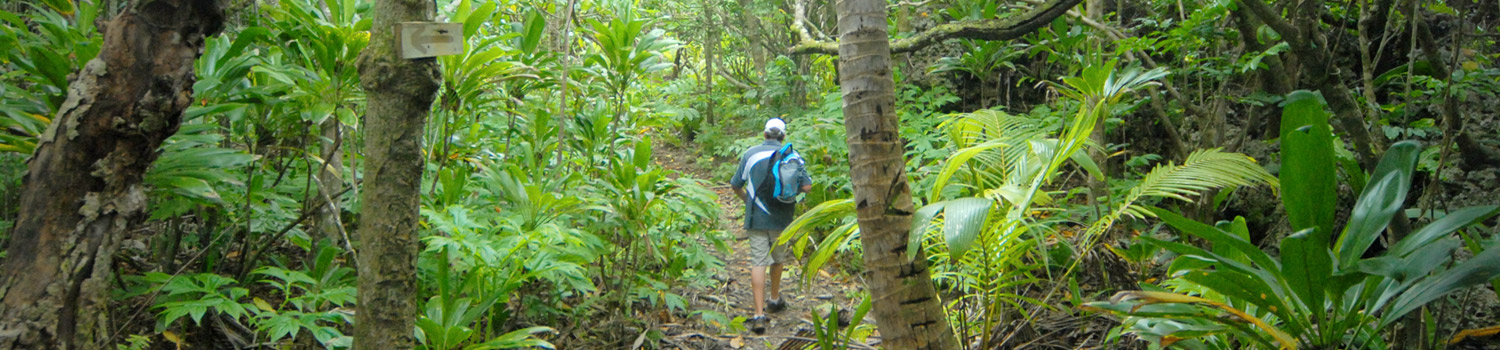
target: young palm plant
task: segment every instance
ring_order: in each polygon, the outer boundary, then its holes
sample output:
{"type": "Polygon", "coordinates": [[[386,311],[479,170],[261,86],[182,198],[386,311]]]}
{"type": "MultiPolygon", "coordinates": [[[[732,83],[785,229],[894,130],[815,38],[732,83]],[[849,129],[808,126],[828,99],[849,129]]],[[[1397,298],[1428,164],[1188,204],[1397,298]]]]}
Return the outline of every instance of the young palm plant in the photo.
{"type": "MultiPolygon", "coordinates": [[[[1095,127],[1130,93],[1166,75],[1165,70],[1115,69],[1114,61],[1085,68],[1080,76],[1065,78],[1058,88],[1064,95],[1080,103],[1079,110],[1056,137],[1050,137],[1051,131],[1040,122],[993,111],[983,111],[962,115],[946,123],[957,147],[928,193],[929,204],[918,209],[913,220],[914,229],[908,247],[910,257],[927,242],[940,243],[946,250],[947,261],[934,260],[934,269],[941,270],[947,265],[971,264],[954,270],[981,271],[958,283],[969,297],[980,298],[978,305],[985,305],[978,331],[987,343],[989,331],[998,320],[998,305],[1042,301],[1004,292],[1034,281],[1021,259],[1032,249],[1045,249],[1044,228],[1031,214],[1036,206],[1050,205],[1054,199],[1042,188],[1062,173],[1061,166],[1070,161],[1102,181],[1102,173],[1084,151],[1095,127]],[[959,191],[945,191],[956,175],[967,182],[952,184],[959,191]],[[970,249],[980,251],[977,259],[965,258],[970,249]],[[948,200],[942,199],[950,193],[967,193],[948,200]]],[[[1146,198],[1174,198],[1190,201],[1202,191],[1217,188],[1277,183],[1274,178],[1247,156],[1212,149],[1197,151],[1182,164],[1166,164],[1153,169],[1112,211],[1091,223],[1085,233],[1074,238],[1081,243],[1074,251],[1088,251],[1118,218],[1151,216],[1137,201],[1146,198]]],[[[805,250],[806,228],[854,213],[850,201],[830,201],[811,210],[792,223],[779,239],[780,244],[794,243],[794,253],[805,250]]],[[[858,233],[853,224],[847,224],[824,239],[824,243],[813,253],[808,269],[816,269],[826,262],[834,249],[842,249],[858,233]]],[[[1075,259],[1068,273],[1081,261],[1075,259]]]]}
{"type": "Polygon", "coordinates": [[[1385,251],[1372,254],[1370,249],[1406,199],[1420,151],[1418,144],[1408,141],[1392,145],[1369,178],[1350,214],[1349,221],[1335,241],[1333,234],[1335,193],[1332,134],[1322,105],[1315,94],[1300,92],[1289,96],[1282,127],[1283,157],[1282,182],[1290,188],[1307,189],[1282,199],[1294,233],[1280,242],[1280,257],[1273,257],[1248,241],[1248,231],[1242,222],[1217,227],[1187,219],[1164,209],[1149,210],[1181,232],[1213,243],[1212,250],[1142,236],[1145,241],[1180,254],[1172,269],[1181,275],[1173,282],[1195,291],[1185,295],[1156,288],[1118,293],[1108,301],[1091,303],[1084,307],[1125,316],[1126,330],[1161,346],[1177,344],[1197,349],[1239,341],[1240,347],[1295,349],[1389,349],[1381,334],[1406,315],[1447,294],[1480,284],[1500,276],[1500,250],[1492,248],[1456,265],[1451,255],[1460,244],[1453,234],[1500,213],[1500,206],[1479,206],[1456,210],[1403,238],[1391,243],[1385,251]]]}

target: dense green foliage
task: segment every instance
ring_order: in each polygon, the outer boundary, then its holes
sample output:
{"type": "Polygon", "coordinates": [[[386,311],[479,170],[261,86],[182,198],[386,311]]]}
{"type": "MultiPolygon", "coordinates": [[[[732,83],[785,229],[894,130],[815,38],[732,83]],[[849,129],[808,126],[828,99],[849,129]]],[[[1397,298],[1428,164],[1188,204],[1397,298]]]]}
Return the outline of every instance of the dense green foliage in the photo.
{"type": "MultiPolygon", "coordinates": [[[[1051,345],[1210,349],[1435,349],[1464,346],[1457,334],[1486,320],[1464,319],[1470,298],[1500,289],[1500,235],[1494,234],[1497,118],[1491,109],[1500,87],[1495,11],[1459,1],[1321,3],[1258,13],[1243,0],[1090,2],[1013,40],[954,39],[899,57],[893,67],[906,171],[917,204],[906,252],[926,259],[949,321],[966,348],[985,349],[1051,345]],[[1068,330],[1038,333],[1052,319],[1072,319],[1068,330]],[[1315,73],[1321,64],[1347,67],[1343,72],[1315,73]]],[[[809,342],[823,349],[860,348],[879,336],[865,317],[873,300],[858,285],[831,283],[865,273],[849,159],[837,56],[788,54],[800,40],[833,40],[836,18],[831,2],[759,1],[437,0],[438,19],[462,24],[464,53],[436,58],[443,82],[422,137],[424,153],[418,277],[422,309],[412,333],[423,349],[683,347],[667,335],[667,324],[727,335],[742,332],[746,305],[707,306],[694,300],[711,291],[741,288],[730,266],[739,214],[725,185],[744,149],[761,142],[760,126],[767,118],[782,117],[815,185],[781,239],[804,261],[794,275],[804,286],[831,285],[844,293],[807,314],[809,342]]],[[[197,63],[192,105],[143,180],[149,186],[150,219],[120,244],[112,319],[120,349],[161,349],[205,344],[347,349],[358,314],[355,259],[362,209],[364,158],[365,96],[355,64],[373,32],[369,0],[239,1],[224,34],[210,38],[197,63]]],[[[0,5],[0,200],[0,226],[9,232],[27,159],[67,99],[70,76],[101,52],[100,24],[119,11],[117,1],[48,1],[0,5]]],[[[892,1],[890,6],[891,39],[909,38],[938,24],[1018,18],[1044,2],[967,0],[892,1]]]]}

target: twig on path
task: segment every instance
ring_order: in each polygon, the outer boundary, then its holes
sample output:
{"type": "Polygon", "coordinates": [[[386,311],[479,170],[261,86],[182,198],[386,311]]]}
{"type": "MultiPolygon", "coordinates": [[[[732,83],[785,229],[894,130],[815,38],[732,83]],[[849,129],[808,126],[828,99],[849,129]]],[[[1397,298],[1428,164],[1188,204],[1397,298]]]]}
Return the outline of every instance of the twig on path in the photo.
{"type": "MultiPolygon", "coordinates": [[[[818,339],[796,336],[766,335],[762,336],[744,337],[747,339],[765,339],[769,338],[774,339],[797,340],[813,342],[814,343],[818,342],[818,339]]],[[[847,348],[856,349],[873,350],[877,350],[877,349],[863,343],[851,342],[846,342],[847,348]]]]}

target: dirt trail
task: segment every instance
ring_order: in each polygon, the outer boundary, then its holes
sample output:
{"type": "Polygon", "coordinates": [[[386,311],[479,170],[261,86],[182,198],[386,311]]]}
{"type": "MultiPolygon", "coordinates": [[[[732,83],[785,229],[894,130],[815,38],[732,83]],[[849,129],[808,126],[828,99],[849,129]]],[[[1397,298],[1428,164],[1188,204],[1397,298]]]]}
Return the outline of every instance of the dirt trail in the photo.
{"type": "MultiPolygon", "coordinates": [[[[803,273],[800,263],[795,266],[788,265],[782,276],[782,297],[788,302],[788,308],[782,312],[768,315],[771,321],[764,335],[759,335],[747,330],[734,334],[720,334],[718,328],[692,319],[679,327],[667,327],[668,338],[660,344],[662,349],[746,349],[750,350],[775,349],[788,340],[797,339],[799,330],[811,329],[811,310],[827,304],[843,308],[852,308],[847,296],[859,290],[858,284],[841,274],[837,277],[821,271],[813,283],[803,286],[800,281],[803,273]]],[[[725,179],[717,179],[696,165],[693,150],[658,144],[656,162],[665,168],[677,171],[683,175],[705,180],[718,195],[724,214],[719,224],[721,229],[731,234],[733,239],[728,241],[731,251],[727,254],[714,249],[708,240],[702,238],[698,243],[704,245],[725,263],[725,268],[713,277],[717,282],[715,287],[704,290],[679,290],[675,292],[690,300],[692,310],[714,310],[732,319],[737,316],[752,317],[754,308],[750,278],[748,239],[742,227],[744,212],[743,204],[734,194],[725,179]]]]}

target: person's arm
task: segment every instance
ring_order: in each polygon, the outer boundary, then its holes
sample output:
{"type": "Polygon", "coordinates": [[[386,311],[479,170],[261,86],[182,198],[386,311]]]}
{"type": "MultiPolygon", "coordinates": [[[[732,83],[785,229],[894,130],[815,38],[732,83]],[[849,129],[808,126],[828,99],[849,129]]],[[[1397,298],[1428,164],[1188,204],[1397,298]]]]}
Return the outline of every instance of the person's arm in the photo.
{"type": "Polygon", "coordinates": [[[745,166],[745,162],[747,155],[742,155],[742,159],[738,163],[737,167],[730,181],[730,186],[734,192],[742,201],[746,199],[747,194],[744,188],[745,182],[742,175],[742,172],[746,171],[745,166]]]}
{"type": "Polygon", "coordinates": [[[802,185],[799,187],[800,193],[809,193],[812,187],[811,185],[812,183],[810,178],[807,174],[805,166],[803,169],[799,170],[798,182],[802,185]]]}

